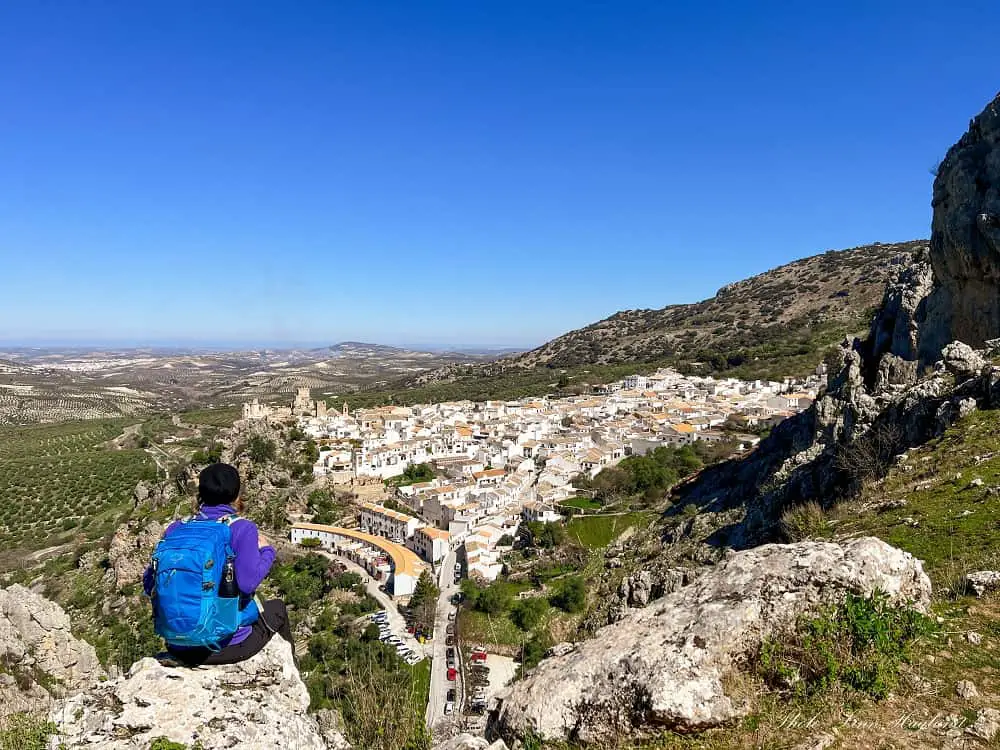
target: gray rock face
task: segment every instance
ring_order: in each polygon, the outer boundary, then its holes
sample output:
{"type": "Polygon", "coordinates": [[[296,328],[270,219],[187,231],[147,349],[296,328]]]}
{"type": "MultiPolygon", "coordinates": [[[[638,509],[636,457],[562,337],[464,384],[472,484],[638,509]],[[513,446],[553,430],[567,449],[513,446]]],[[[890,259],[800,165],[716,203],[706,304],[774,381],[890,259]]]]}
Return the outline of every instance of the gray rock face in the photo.
{"type": "Polygon", "coordinates": [[[108,553],[109,568],[107,574],[115,588],[120,591],[123,587],[140,583],[145,568],[149,563],[152,553],[166,526],[153,520],[141,525],[131,520],[127,525],[119,528],[112,537],[108,553]]]}
{"type": "Polygon", "coordinates": [[[0,659],[29,672],[41,672],[56,682],[59,690],[72,691],[86,687],[106,675],[98,660],[93,646],[72,636],[70,620],[64,611],[56,604],[20,585],[16,584],[0,591],[0,659]]]}
{"type": "Polygon", "coordinates": [[[928,253],[926,249],[916,254],[912,264],[901,272],[898,278],[888,284],[883,300],[882,306],[873,322],[869,339],[869,350],[866,354],[872,363],[880,363],[884,356],[893,355],[901,360],[915,362],[918,358],[920,328],[926,319],[926,300],[933,288],[934,276],[928,253]]]}
{"type": "Polygon", "coordinates": [[[935,278],[935,288],[926,303],[926,321],[921,330],[919,348],[920,360],[933,363],[945,344],[956,339],[980,349],[987,340],[1000,336],[1000,296],[996,293],[1000,284],[1000,95],[971,122],[967,133],[950,149],[939,167],[933,190],[933,214],[930,256],[935,278]]]}
{"type": "Polygon", "coordinates": [[[647,606],[650,601],[677,590],[689,582],[688,572],[681,569],[671,569],[660,572],[649,569],[642,569],[625,578],[620,585],[618,594],[627,605],[634,608],[647,606]]]}
{"type": "Polygon", "coordinates": [[[275,636],[259,654],[239,664],[191,669],[166,667],[150,657],[136,663],[126,676],[99,685],[86,692],[61,702],[49,715],[57,730],[51,741],[53,747],[80,748],[101,748],[105,750],[144,750],[160,735],[189,746],[197,742],[206,750],[229,748],[295,748],[303,750],[324,750],[328,747],[315,720],[307,714],[309,695],[292,660],[291,649],[283,639],[275,636]]]}
{"type": "Polygon", "coordinates": [[[822,604],[839,601],[848,591],[866,594],[880,588],[894,600],[926,609],[932,588],[917,559],[875,538],[862,538],[843,545],[809,542],[787,545],[769,545],[733,555],[683,588],[598,631],[595,638],[558,657],[544,660],[526,680],[515,684],[503,697],[495,729],[508,741],[536,733],[545,738],[601,746],[622,735],[641,735],[644,729],[669,728],[685,731],[713,727],[747,714],[752,707],[726,693],[725,680],[741,659],[757,651],[763,638],[787,632],[803,614],[822,604]]]}

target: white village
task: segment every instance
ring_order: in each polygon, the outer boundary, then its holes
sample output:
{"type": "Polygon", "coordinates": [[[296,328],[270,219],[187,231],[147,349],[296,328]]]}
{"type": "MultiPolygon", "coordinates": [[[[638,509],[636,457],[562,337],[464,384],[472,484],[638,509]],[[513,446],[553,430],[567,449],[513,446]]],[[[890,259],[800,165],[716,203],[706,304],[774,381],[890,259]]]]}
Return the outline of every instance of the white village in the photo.
{"type": "Polygon", "coordinates": [[[243,405],[244,420],[298,417],[298,426],[321,447],[314,474],[336,484],[392,486],[391,499],[359,505],[356,529],[324,527],[301,523],[292,528],[293,542],[315,535],[330,548],[355,559],[373,575],[389,580],[391,594],[409,596],[421,571],[430,565],[439,577],[445,572],[441,563],[454,551],[465,561],[465,575],[493,581],[502,571],[501,557],[522,523],[560,521],[560,502],[579,494],[572,481],[581,474],[591,477],[633,455],[643,455],[658,447],[689,445],[699,441],[731,444],[734,454],[752,450],[760,440],[758,433],[809,407],[824,381],[822,365],[812,377],[778,382],[687,376],[667,368],[650,375],[636,375],[599,387],[591,395],[479,402],[463,401],[350,410],[347,402],[337,411],[311,399],[308,387],[300,389],[291,407],[272,407],[255,401],[243,405]],[[434,467],[434,479],[409,483],[389,482],[420,463],[434,467]]]}

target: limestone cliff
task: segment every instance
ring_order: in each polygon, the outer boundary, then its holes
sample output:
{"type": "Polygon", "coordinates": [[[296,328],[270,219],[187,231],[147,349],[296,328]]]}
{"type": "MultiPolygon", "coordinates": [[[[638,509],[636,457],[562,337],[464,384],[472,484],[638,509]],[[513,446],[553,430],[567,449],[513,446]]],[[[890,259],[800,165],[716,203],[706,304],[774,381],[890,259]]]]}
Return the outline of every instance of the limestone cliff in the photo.
{"type": "Polygon", "coordinates": [[[970,123],[968,131],[947,153],[938,170],[933,189],[933,214],[930,258],[935,278],[934,288],[927,301],[926,324],[920,329],[919,358],[925,363],[936,361],[943,346],[956,338],[978,349],[988,340],[1000,337],[1000,185],[1000,94],[970,123]]]}

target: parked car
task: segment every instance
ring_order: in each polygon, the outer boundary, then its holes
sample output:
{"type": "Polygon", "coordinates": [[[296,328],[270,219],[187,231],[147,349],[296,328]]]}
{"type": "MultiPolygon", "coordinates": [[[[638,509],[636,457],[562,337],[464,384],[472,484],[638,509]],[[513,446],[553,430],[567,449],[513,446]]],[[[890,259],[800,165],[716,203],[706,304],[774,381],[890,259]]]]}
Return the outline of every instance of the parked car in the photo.
{"type": "Polygon", "coordinates": [[[455,631],[454,626],[453,624],[448,624],[446,630],[446,634],[451,635],[453,635],[455,631]]]}
{"type": "Polygon", "coordinates": [[[447,690],[446,700],[449,702],[454,702],[456,698],[456,690],[453,688],[447,690]]]}
{"type": "Polygon", "coordinates": [[[473,662],[485,662],[487,659],[487,653],[482,650],[472,650],[470,657],[473,662]]]}
{"type": "Polygon", "coordinates": [[[455,642],[453,635],[448,635],[446,639],[446,645],[449,646],[453,646],[455,642]]]}
{"type": "Polygon", "coordinates": [[[452,713],[454,710],[454,703],[449,701],[450,702],[446,702],[444,709],[444,713],[447,715],[452,713]]]}
{"type": "Polygon", "coordinates": [[[457,672],[453,667],[447,670],[446,676],[448,681],[455,681],[457,677],[457,672]]]}
{"type": "Polygon", "coordinates": [[[450,658],[454,658],[455,656],[455,649],[452,647],[448,647],[446,653],[447,657],[450,658]]]}
{"type": "Polygon", "coordinates": [[[454,610],[450,611],[449,610],[448,617],[447,615],[449,621],[454,621],[456,617],[456,613],[454,610]]]}

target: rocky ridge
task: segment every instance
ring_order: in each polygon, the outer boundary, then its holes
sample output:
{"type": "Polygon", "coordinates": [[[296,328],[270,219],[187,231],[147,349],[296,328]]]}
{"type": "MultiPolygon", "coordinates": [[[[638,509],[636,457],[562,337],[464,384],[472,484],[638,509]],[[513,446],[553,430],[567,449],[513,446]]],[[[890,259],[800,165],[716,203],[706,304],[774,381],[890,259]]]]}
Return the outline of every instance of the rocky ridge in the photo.
{"type": "Polygon", "coordinates": [[[187,745],[198,743],[205,750],[239,747],[267,750],[286,746],[303,750],[343,750],[350,745],[335,731],[324,736],[316,719],[308,714],[309,696],[293,662],[290,646],[277,636],[257,656],[238,664],[191,669],[165,666],[152,657],[138,661],[125,676],[101,684],[59,703],[49,716],[57,730],[51,740],[53,747],[117,750],[145,750],[158,736],[187,745]]]}
{"type": "Polygon", "coordinates": [[[861,538],[842,545],[816,542],[764,546],[729,556],[723,563],[702,573],[695,581],[595,633],[594,639],[556,650],[559,655],[545,660],[526,680],[516,683],[504,697],[494,730],[509,740],[530,736],[603,747],[619,738],[664,729],[691,731],[717,726],[748,714],[752,705],[727,692],[727,680],[767,637],[777,637],[793,628],[799,617],[823,605],[838,602],[849,592],[866,595],[880,589],[894,601],[926,609],[932,588],[917,559],[875,538],[861,538]]]}
{"type": "Polygon", "coordinates": [[[874,244],[842,251],[832,251],[797,261],[721,288],[713,298],[694,304],[668,306],[658,310],[626,310],[579,330],[572,331],[512,360],[516,366],[601,364],[674,358],[680,363],[714,352],[726,357],[737,357],[765,341],[785,342],[804,329],[836,327],[852,334],[868,325],[864,315],[878,303],[887,281],[910,264],[913,254],[927,247],[924,240],[901,243],[874,244]]]}
{"type": "Polygon", "coordinates": [[[54,697],[85,688],[106,676],[91,645],[74,637],[68,616],[58,605],[20,585],[16,584],[0,590],[0,664],[4,665],[0,679],[0,716],[15,712],[34,712],[49,705],[54,697]]]}

